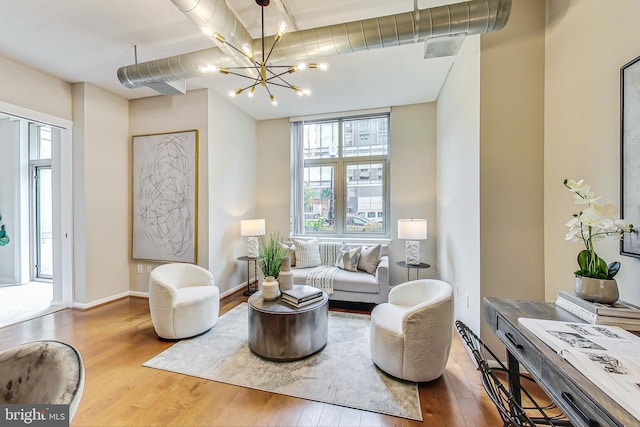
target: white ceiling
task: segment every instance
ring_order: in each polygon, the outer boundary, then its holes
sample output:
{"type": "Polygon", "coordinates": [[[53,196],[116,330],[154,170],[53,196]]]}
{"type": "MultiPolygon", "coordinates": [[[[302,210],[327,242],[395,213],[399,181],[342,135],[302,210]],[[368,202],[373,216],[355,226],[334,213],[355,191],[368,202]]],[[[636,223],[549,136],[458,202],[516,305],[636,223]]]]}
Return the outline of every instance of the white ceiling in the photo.
{"type": "MultiPolygon", "coordinates": [[[[0,55],[42,71],[69,82],[87,82],[129,99],[158,95],[149,88],[127,89],[117,79],[116,72],[119,67],[135,63],[133,45],[137,46],[138,61],[142,62],[208,48],[215,47],[170,0],[0,0],[0,55]]],[[[423,59],[424,44],[412,45],[324,58],[331,68],[327,71],[311,70],[291,76],[290,82],[299,86],[312,88],[312,97],[300,97],[284,89],[276,94],[279,104],[276,108],[269,103],[266,93],[258,90],[253,100],[241,95],[230,101],[255,119],[266,119],[435,101],[454,58],[423,59]]],[[[409,11],[415,6],[413,0],[282,0],[299,30],[409,11]]],[[[226,0],[229,6],[254,38],[260,38],[260,7],[252,0],[226,0]]],[[[211,88],[226,98],[230,90],[239,86],[234,77],[219,75],[187,80],[187,89],[211,88]]],[[[266,35],[273,34],[278,22],[285,18],[273,0],[265,10],[266,35]]],[[[458,1],[418,0],[419,9],[458,1]]]]}

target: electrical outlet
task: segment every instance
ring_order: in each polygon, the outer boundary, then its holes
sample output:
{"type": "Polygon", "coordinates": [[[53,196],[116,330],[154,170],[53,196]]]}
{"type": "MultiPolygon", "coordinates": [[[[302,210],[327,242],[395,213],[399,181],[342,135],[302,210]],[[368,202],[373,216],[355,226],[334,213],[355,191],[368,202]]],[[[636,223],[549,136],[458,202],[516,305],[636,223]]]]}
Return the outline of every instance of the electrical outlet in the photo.
{"type": "Polygon", "coordinates": [[[150,274],[152,269],[152,268],[149,264],[148,266],[147,264],[146,269],[147,274],[150,274]]]}
{"type": "Polygon", "coordinates": [[[137,272],[138,274],[142,274],[143,271],[142,266],[143,265],[139,264],[137,266],[137,272]]]}
{"type": "Polygon", "coordinates": [[[469,309],[470,309],[470,298],[468,294],[464,295],[466,296],[466,308],[469,309]]]}

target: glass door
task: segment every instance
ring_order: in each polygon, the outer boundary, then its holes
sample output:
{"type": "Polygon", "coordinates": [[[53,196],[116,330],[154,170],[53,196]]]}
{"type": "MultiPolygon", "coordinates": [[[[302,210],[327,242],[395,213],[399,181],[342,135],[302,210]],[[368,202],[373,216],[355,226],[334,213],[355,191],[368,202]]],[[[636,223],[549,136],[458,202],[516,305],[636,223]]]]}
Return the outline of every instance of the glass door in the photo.
{"type": "Polygon", "coordinates": [[[50,280],[53,278],[53,257],[52,234],[52,197],[51,166],[37,166],[35,169],[35,225],[34,229],[35,233],[34,246],[35,252],[33,270],[34,268],[34,278],[50,280]]]}

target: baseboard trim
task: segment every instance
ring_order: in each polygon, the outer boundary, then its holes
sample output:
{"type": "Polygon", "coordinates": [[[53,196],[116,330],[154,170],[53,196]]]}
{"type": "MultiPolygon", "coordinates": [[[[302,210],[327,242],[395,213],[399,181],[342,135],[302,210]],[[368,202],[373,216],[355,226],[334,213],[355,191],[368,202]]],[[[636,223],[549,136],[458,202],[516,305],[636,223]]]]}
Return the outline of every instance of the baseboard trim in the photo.
{"type": "MultiPolygon", "coordinates": [[[[83,311],[107,304],[114,301],[128,297],[144,298],[149,299],[149,292],[133,291],[128,291],[88,303],[73,303],[71,308],[74,309],[83,311]]],[[[244,282],[220,294],[220,300],[235,293],[247,287],[247,282],[244,282]]]]}
{"type": "Polygon", "coordinates": [[[220,294],[220,299],[222,299],[235,293],[239,291],[239,290],[246,289],[247,285],[247,282],[244,282],[220,294]]]}

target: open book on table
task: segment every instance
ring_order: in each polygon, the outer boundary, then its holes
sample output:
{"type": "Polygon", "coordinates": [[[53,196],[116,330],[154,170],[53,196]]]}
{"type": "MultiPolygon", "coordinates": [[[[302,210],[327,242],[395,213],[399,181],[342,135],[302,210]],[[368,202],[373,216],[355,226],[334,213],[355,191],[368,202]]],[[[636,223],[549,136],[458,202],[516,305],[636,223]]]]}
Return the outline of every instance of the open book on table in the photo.
{"type": "Polygon", "coordinates": [[[636,418],[640,421],[640,338],[633,334],[618,327],[593,324],[577,323],[528,318],[518,318],[520,323],[553,349],[636,418]]]}

